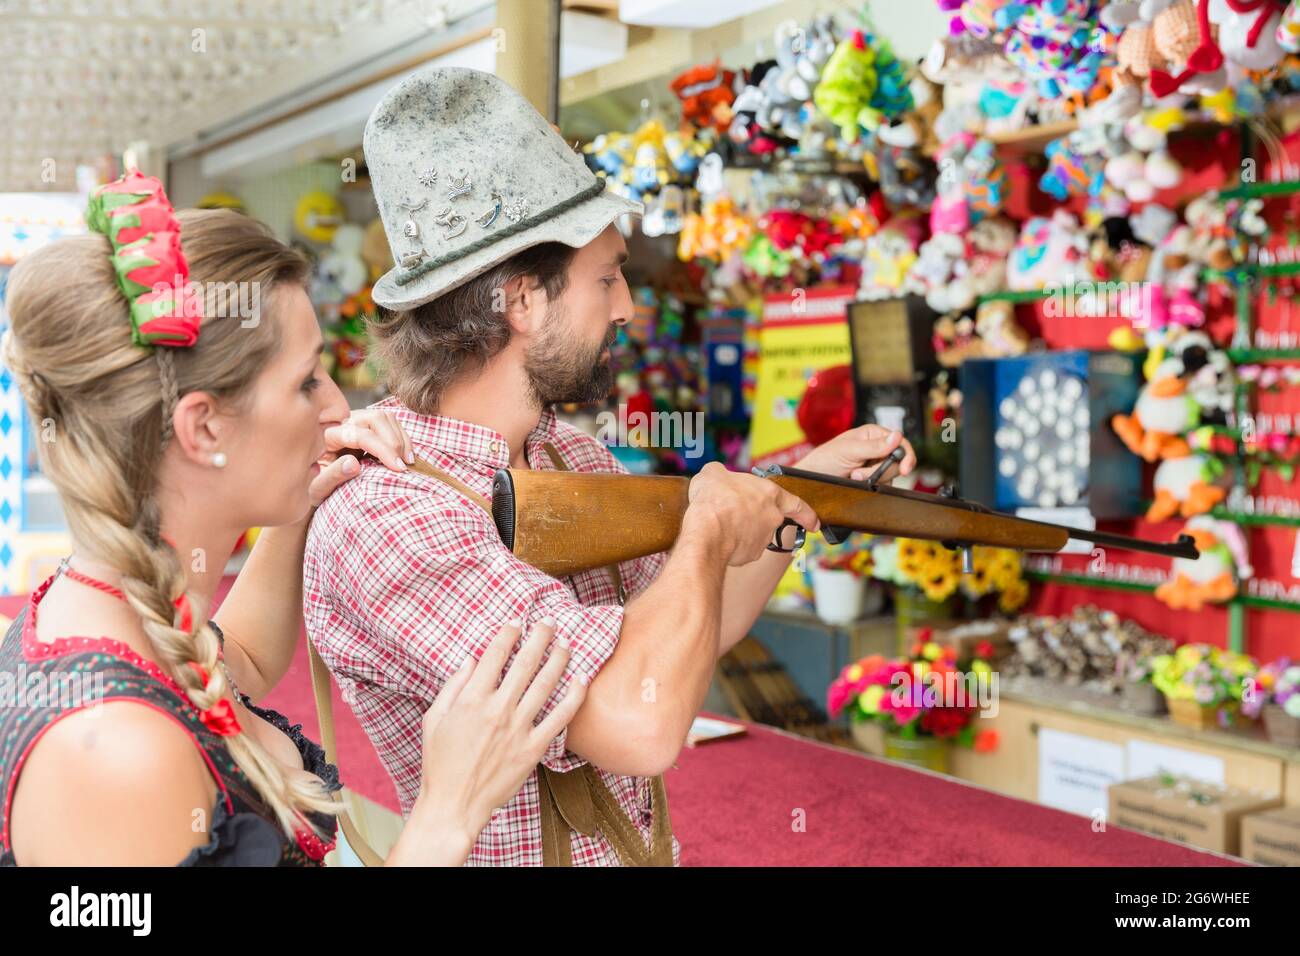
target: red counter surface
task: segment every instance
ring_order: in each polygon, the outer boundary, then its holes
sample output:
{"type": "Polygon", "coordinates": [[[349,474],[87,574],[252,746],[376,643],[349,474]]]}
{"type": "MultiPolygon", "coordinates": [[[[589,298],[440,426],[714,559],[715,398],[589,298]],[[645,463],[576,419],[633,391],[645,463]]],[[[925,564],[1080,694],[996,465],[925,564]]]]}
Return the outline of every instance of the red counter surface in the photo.
{"type": "MultiPolygon", "coordinates": [[[[1004,796],[952,779],[763,727],[751,725],[747,735],[684,750],[666,777],[671,815],[684,866],[1230,866],[1233,860],[1114,827],[1095,834],[1090,819],[1004,796]]],[[[354,791],[396,811],[395,790],[362,729],[334,689],[335,717],[342,779],[354,791]]],[[[288,674],[262,704],[279,710],[319,740],[305,643],[301,642],[288,674]]],[[[21,597],[0,597],[0,615],[13,618],[26,601],[21,597]]]]}

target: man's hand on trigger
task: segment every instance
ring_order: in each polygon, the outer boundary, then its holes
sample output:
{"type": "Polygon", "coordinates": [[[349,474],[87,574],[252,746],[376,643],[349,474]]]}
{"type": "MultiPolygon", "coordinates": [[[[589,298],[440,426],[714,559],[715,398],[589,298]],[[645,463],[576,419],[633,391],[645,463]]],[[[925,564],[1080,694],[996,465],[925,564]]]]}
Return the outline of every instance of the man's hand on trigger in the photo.
{"type": "Polygon", "coordinates": [[[877,424],[866,424],[846,431],[816,448],[795,465],[800,469],[855,480],[865,480],[872,474],[881,461],[900,445],[906,449],[906,456],[896,465],[891,466],[882,479],[886,481],[900,475],[907,475],[915,468],[917,461],[913,448],[901,433],[877,424]]]}
{"type": "Polygon", "coordinates": [[[783,489],[774,482],[745,473],[731,472],[719,463],[708,463],[691,481],[688,493],[690,503],[683,521],[683,533],[689,533],[689,524],[702,520],[718,534],[729,565],[740,566],[756,560],[762,556],[774,534],[788,517],[811,532],[819,527],[817,515],[806,502],[783,489]]]}

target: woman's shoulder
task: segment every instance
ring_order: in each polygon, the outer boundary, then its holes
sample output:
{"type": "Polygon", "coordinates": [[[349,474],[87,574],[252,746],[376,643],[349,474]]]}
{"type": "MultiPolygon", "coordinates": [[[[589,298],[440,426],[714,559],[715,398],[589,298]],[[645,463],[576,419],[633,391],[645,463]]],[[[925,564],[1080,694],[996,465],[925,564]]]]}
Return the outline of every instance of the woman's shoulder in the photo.
{"type": "Polygon", "coordinates": [[[45,865],[172,865],[208,842],[216,806],[228,803],[212,772],[203,749],[190,731],[172,715],[135,699],[110,700],[63,714],[48,726],[26,756],[8,811],[5,829],[12,830],[15,855],[45,865]]]}

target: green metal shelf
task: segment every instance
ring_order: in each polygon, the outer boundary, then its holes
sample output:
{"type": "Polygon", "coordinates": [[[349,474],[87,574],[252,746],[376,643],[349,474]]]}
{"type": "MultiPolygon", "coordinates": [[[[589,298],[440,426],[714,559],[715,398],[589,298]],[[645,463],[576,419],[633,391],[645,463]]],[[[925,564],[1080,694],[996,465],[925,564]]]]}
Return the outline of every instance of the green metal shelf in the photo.
{"type": "Polygon", "coordinates": [[[1227,270],[1206,269],[1202,270],[1202,277],[1208,281],[1219,281],[1236,282],[1240,276],[1249,276],[1253,278],[1287,277],[1300,274],[1300,262],[1287,262],[1264,265],[1241,264],[1227,270]]]}
{"type": "Polygon", "coordinates": [[[1234,364],[1259,363],[1273,361],[1289,361],[1300,360],[1300,349],[1229,349],[1226,354],[1234,364]]]}
{"type": "MultiPolygon", "coordinates": [[[[1121,590],[1142,593],[1154,593],[1156,586],[1135,582],[1110,580],[1084,575],[1047,573],[1026,570],[1025,575],[1027,579],[1044,583],[1056,583],[1110,590],[1121,590]]],[[[1224,602],[1223,606],[1232,610],[1233,606],[1277,610],[1300,613],[1300,603],[1245,595],[1239,595],[1230,601],[1224,602]]]]}
{"type": "Polygon", "coordinates": [[[1045,583],[1056,583],[1112,590],[1122,590],[1145,593],[1153,593],[1157,586],[1138,582],[1113,580],[1086,575],[1064,574],[1026,570],[1024,574],[1026,578],[1045,583]]]}
{"type": "Polygon", "coordinates": [[[1222,200],[1258,198],[1289,195],[1300,193],[1300,181],[1282,181],[1278,182],[1264,182],[1246,183],[1218,192],[1217,197],[1222,200]]]}
{"type": "Polygon", "coordinates": [[[1057,294],[1069,291],[1063,288],[1048,290],[1002,290],[979,296],[976,301],[980,303],[999,301],[1006,301],[1014,303],[1023,303],[1043,300],[1057,294]]]}
{"type": "Polygon", "coordinates": [[[1224,508],[1215,508],[1210,511],[1211,516],[1218,519],[1231,521],[1235,523],[1247,526],[1267,526],[1300,527],[1300,516],[1293,517],[1281,515],[1253,514],[1231,511],[1224,508]]]}

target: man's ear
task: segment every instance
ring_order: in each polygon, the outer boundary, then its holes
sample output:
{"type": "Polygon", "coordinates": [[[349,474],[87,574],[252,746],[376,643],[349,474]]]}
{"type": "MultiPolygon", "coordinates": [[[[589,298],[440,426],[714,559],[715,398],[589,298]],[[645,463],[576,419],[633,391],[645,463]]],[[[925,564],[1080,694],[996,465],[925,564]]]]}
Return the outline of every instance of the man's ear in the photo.
{"type": "Polygon", "coordinates": [[[547,313],[547,298],[545,288],[529,276],[520,276],[512,279],[498,292],[504,299],[505,318],[514,333],[526,336],[536,334],[540,329],[547,313]]]}
{"type": "Polygon", "coordinates": [[[213,454],[221,450],[223,424],[219,419],[216,403],[210,394],[198,390],[182,396],[178,401],[172,417],[174,434],[173,441],[186,459],[194,463],[206,466],[211,464],[213,454]]]}

